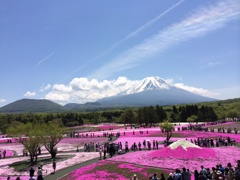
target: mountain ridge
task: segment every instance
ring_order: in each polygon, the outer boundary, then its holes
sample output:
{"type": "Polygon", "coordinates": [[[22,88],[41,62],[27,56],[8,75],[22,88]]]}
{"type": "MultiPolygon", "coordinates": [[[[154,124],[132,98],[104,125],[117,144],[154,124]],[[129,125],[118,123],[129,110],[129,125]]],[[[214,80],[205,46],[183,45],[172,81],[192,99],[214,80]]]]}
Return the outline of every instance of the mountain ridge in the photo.
{"type": "Polygon", "coordinates": [[[153,77],[149,77],[145,78],[141,81],[135,86],[128,89],[122,92],[115,96],[105,98],[95,101],[101,103],[99,104],[110,105],[123,105],[138,106],[161,105],[167,105],[180,104],[193,103],[211,101],[215,101],[216,99],[198,95],[177,87],[173,85],[168,83],[164,80],[159,77],[155,76],[151,76],[153,77]]]}
{"type": "Polygon", "coordinates": [[[56,103],[49,100],[43,99],[28,99],[24,98],[26,99],[21,99],[8,104],[0,108],[0,113],[3,112],[15,113],[34,112],[53,112],[65,111],[69,110],[65,107],[61,105],[56,103]]]}
{"type": "Polygon", "coordinates": [[[153,76],[145,78],[143,80],[134,87],[131,87],[126,90],[122,92],[121,91],[121,95],[126,94],[132,94],[144,91],[158,89],[168,89],[174,85],[172,85],[168,84],[168,83],[159,77],[157,76],[153,76]]]}
{"type": "Polygon", "coordinates": [[[160,106],[183,104],[204,102],[215,101],[216,99],[211,98],[198,95],[177,87],[173,85],[168,83],[164,80],[157,76],[154,76],[145,78],[135,85],[125,90],[114,96],[103,98],[98,100],[94,102],[88,102],[84,104],[72,103],[68,103],[63,106],[54,102],[44,99],[21,99],[0,108],[0,112],[11,112],[15,113],[22,112],[50,112],[67,111],[83,109],[90,109],[90,110],[102,108],[115,107],[137,107],[155,105],[162,105],[160,106]]]}

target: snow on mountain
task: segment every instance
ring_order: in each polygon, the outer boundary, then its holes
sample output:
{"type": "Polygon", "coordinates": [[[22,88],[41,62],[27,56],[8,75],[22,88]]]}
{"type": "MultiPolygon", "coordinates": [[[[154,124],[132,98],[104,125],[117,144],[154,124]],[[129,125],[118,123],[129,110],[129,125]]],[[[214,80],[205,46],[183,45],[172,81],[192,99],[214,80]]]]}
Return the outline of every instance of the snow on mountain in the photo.
{"type": "Polygon", "coordinates": [[[120,93],[119,95],[122,95],[133,94],[145,91],[151,90],[155,90],[166,89],[168,90],[173,87],[173,86],[167,83],[162,79],[160,77],[154,76],[152,77],[148,77],[143,79],[140,83],[135,86],[128,89],[120,93]]]}
{"type": "Polygon", "coordinates": [[[101,104],[108,105],[134,106],[159,105],[165,105],[182,104],[202,102],[212,101],[216,100],[214,99],[198,95],[177,87],[168,83],[159,77],[146,77],[148,78],[143,79],[140,83],[118,94],[118,95],[100,99],[97,102],[101,104]]]}

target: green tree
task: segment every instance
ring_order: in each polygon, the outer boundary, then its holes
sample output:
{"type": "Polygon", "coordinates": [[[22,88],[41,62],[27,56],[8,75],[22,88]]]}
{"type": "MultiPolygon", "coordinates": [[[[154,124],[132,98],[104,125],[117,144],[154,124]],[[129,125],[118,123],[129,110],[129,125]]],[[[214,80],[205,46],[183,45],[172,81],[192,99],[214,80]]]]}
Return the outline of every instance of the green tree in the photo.
{"type": "Polygon", "coordinates": [[[237,118],[238,116],[238,112],[234,110],[231,110],[233,111],[229,111],[227,114],[227,117],[230,118],[237,118]]]}
{"type": "Polygon", "coordinates": [[[63,137],[63,136],[66,132],[66,131],[60,124],[53,122],[48,122],[50,123],[41,124],[42,133],[41,135],[42,141],[44,145],[47,150],[51,155],[52,158],[55,158],[57,153],[57,150],[56,145],[60,142],[63,137]]]}
{"type": "Polygon", "coordinates": [[[33,164],[37,161],[38,153],[38,149],[41,145],[42,144],[41,133],[41,129],[39,125],[28,122],[27,124],[20,123],[18,126],[10,126],[7,130],[7,134],[10,136],[15,137],[17,141],[23,145],[25,150],[26,150],[29,152],[30,158],[31,163],[33,164]]]}
{"type": "Polygon", "coordinates": [[[193,115],[187,118],[187,122],[192,123],[193,122],[197,122],[195,121],[199,118],[195,115],[193,115]]]}
{"type": "Polygon", "coordinates": [[[132,124],[133,123],[135,118],[135,114],[134,114],[133,110],[129,109],[130,110],[126,110],[123,114],[122,112],[121,119],[123,123],[124,121],[124,124],[132,124]]]}
{"type": "Polygon", "coordinates": [[[164,109],[161,107],[157,105],[156,108],[156,113],[158,118],[158,122],[163,122],[165,118],[166,120],[167,116],[167,115],[164,109]]]}
{"type": "Polygon", "coordinates": [[[163,130],[166,135],[166,141],[167,145],[169,145],[169,141],[172,136],[172,132],[174,129],[174,125],[167,120],[164,121],[164,122],[160,124],[160,128],[163,130]]]}

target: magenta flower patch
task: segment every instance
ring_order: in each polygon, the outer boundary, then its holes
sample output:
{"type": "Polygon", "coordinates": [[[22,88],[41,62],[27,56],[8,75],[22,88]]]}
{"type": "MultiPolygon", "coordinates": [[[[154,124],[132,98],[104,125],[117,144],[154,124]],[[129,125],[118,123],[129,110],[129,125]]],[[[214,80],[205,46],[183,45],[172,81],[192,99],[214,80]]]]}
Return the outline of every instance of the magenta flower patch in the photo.
{"type": "Polygon", "coordinates": [[[216,156],[216,154],[214,150],[209,148],[194,148],[190,147],[185,150],[183,147],[180,146],[175,149],[167,148],[163,148],[163,149],[152,152],[149,156],[153,158],[167,158],[169,157],[181,159],[188,159],[199,158],[206,159],[215,158],[216,156]]]}
{"type": "Polygon", "coordinates": [[[147,167],[140,167],[136,165],[132,164],[117,162],[110,161],[106,160],[107,161],[100,161],[94,164],[84,167],[81,168],[73,172],[62,178],[60,179],[63,180],[67,180],[74,179],[78,180],[87,179],[96,180],[94,179],[103,180],[110,179],[127,180],[135,174],[136,174],[140,177],[147,178],[149,174],[147,172],[149,168],[147,167]]]}

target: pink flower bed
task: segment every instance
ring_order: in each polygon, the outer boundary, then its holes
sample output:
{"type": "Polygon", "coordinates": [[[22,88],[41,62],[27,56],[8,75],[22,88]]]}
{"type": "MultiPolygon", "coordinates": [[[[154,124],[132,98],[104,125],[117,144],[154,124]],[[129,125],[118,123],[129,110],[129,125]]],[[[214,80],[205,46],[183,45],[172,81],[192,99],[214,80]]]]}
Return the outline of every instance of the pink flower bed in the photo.
{"type": "Polygon", "coordinates": [[[217,138],[221,137],[225,138],[230,137],[232,139],[236,139],[236,142],[240,142],[240,134],[235,134],[219,133],[211,132],[195,131],[183,131],[178,133],[181,133],[183,137],[186,136],[184,137],[193,138],[201,137],[206,138],[217,138]]]}
{"type": "Polygon", "coordinates": [[[85,179],[98,180],[115,179],[122,180],[128,180],[128,178],[126,178],[116,173],[111,173],[106,170],[107,171],[100,170],[99,171],[95,171],[94,173],[83,174],[79,174],[79,171],[78,173],[74,175],[70,178],[68,179],[70,180],[74,179],[75,180],[81,180],[85,179]]]}
{"type": "MultiPolygon", "coordinates": [[[[6,157],[9,157],[14,156],[14,151],[10,150],[6,150],[6,157]]],[[[3,157],[3,153],[4,149],[0,149],[0,150],[2,154],[2,159],[3,157]]],[[[0,146],[0,148],[1,148],[1,147],[0,146]]]]}
{"type": "Polygon", "coordinates": [[[74,171],[70,173],[66,176],[60,179],[61,180],[70,180],[74,179],[77,180],[88,179],[95,180],[95,179],[99,180],[114,179],[123,180],[127,180],[130,178],[125,176],[132,176],[133,174],[137,174],[146,179],[148,175],[146,171],[149,167],[139,167],[132,164],[124,163],[119,163],[106,160],[103,160],[91,165],[86,166],[74,171]],[[115,167],[112,169],[106,168],[110,166],[115,167]],[[116,169],[113,169],[116,168],[120,171],[116,172],[115,173],[116,169]],[[103,170],[102,166],[105,166],[105,170],[103,170]]]}
{"type": "MultiPolygon", "coordinates": [[[[109,130],[109,128],[106,128],[105,131],[98,131],[98,128],[94,129],[97,131],[95,131],[80,133],[81,136],[83,134],[85,137],[87,133],[89,138],[90,136],[93,132],[95,137],[99,136],[102,137],[103,135],[103,133],[113,133],[115,136],[119,131],[120,135],[120,136],[131,137],[144,137],[149,136],[160,133],[160,129],[159,127],[151,128],[145,128],[133,129],[127,128],[127,129],[119,127],[118,128],[118,129],[109,130]],[[140,134],[140,131],[143,131],[143,134],[140,134]],[[125,136],[124,134],[125,131],[125,136]],[[148,130],[148,134],[147,132],[148,130]]],[[[76,134],[77,136],[77,133],[76,134]]]]}
{"type": "MultiPolygon", "coordinates": [[[[23,180],[29,180],[30,177],[28,176],[20,176],[20,179],[23,180]]],[[[10,176],[10,180],[14,180],[19,176],[10,176]]],[[[0,180],[6,180],[7,179],[7,175],[6,177],[0,177],[0,180]]],[[[37,179],[36,176],[35,179],[37,179]]]]}
{"type": "Polygon", "coordinates": [[[76,180],[89,179],[93,180],[98,179],[98,180],[113,179],[126,180],[129,178],[126,178],[116,173],[112,173],[107,171],[108,170],[97,170],[93,172],[93,168],[94,170],[97,166],[101,166],[104,165],[105,162],[103,161],[98,163],[97,163],[87,166],[81,168],[71,173],[67,176],[63,178],[59,179],[66,180],[72,180],[72,179],[76,180]]]}
{"type": "Polygon", "coordinates": [[[14,154],[17,155],[22,155],[23,147],[23,145],[19,143],[2,143],[4,144],[0,144],[0,150],[4,150],[4,149],[8,152],[10,152],[10,154],[8,155],[13,156],[14,154]]]}
{"type": "MultiPolygon", "coordinates": [[[[58,156],[72,155],[74,157],[58,162],[57,163],[57,167],[56,169],[57,171],[66,167],[72,166],[92,159],[100,157],[98,152],[92,152],[88,153],[84,152],[79,152],[77,153],[67,153],[69,154],[63,153],[58,153],[57,157],[58,156]]],[[[21,176],[21,180],[22,178],[22,176],[28,176],[29,174],[29,172],[28,171],[22,172],[17,172],[12,168],[9,167],[9,165],[15,162],[24,161],[30,160],[29,159],[29,157],[17,157],[15,158],[2,159],[0,160],[1,164],[0,171],[0,180],[1,180],[1,178],[6,179],[7,175],[14,176],[21,176]]],[[[49,164],[45,164],[43,167],[43,174],[44,176],[51,173],[53,171],[52,164],[50,161],[49,164]]],[[[40,157],[38,158],[45,157],[50,157],[49,153],[45,155],[38,156],[40,157]]]]}
{"type": "MultiPolygon", "coordinates": [[[[113,179],[130,179],[121,174],[111,172],[107,169],[99,169],[98,167],[107,164],[118,163],[118,169],[124,169],[125,172],[137,173],[147,178],[147,174],[146,171],[147,167],[151,166],[155,168],[168,169],[172,172],[177,168],[187,167],[193,172],[195,169],[199,170],[201,165],[211,168],[213,166],[220,163],[226,165],[229,161],[232,165],[236,165],[236,160],[240,159],[240,149],[235,147],[205,148],[195,148],[189,147],[186,151],[183,147],[178,147],[174,149],[163,148],[163,145],[159,145],[160,150],[152,151],[140,151],[133,153],[128,153],[124,155],[115,156],[106,161],[102,161],[94,165],[94,164],[80,169],[70,174],[75,178],[73,179],[109,179],[110,176],[113,179]],[[140,165],[143,167],[137,167],[134,165],[140,165]]],[[[116,143],[121,142],[125,150],[125,142],[128,141],[129,148],[134,143],[142,142],[145,140],[149,140],[153,145],[153,140],[160,142],[164,142],[165,138],[164,134],[160,132],[160,127],[150,128],[142,128],[136,129],[124,128],[109,130],[110,125],[102,125],[104,126],[95,127],[96,129],[101,127],[106,130],[104,132],[113,133],[115,136],[117,132],[120,132],[120,137],[115,141],[116,143]],[[158,135],[163,137],[148,137],[158,135]],[[144,134],[139,134],[141,130],[144,134]]],[[[107,141],[107,138],[102,138],[103,132],[98,131],[94,132],[88,132],[88,134],[93,133],[95,134],[95,138],[87,137],[89,138],[65,138],[56,146],[64,151],[76,150],[76,146],[80,147],[89,142],[99,143],[103,143],[107,141]],[[102,136],[97,139],[96,135],[102,136]]],[[[176,131],[175,133],[180,134],[182,138],[171,138],[170,141],[175,141],[181,139],[195,139],[199,137],[212,138],[218,138],[222,136],[224,138],[230,137],[240,143],[240,135],[238,134],[217,133],[194,131],[176,131]]],[[[70,154],[76,155],[72,158],[57,164],[57,170],[79,163],[83,162],[92,158],[99,156],[99,153],[88,154],[72,153],[68,153],[70,154]]],[[[13,176],[20,174],[7,166],[14,162],[29,159],[29,157],[18,157],[16,158],[9,158],[1,161],[0,174],[5,176],[0,178],[6,180],[6,174],[10,174],[13,176]]],[[[6,149],[9,155],[15,151],[19,155],[23,154],[22,153],[23,146],[18,143],[5,143],[7,138],[0,138],[0,146],[0,150],[6,149]]],[[[52,171],[52,164],[44,166],[44,167],[48,173],[52,171]]],[[[29,179],[28,172],[24,172],[21,177],[22,180],[29,179]]],[[[187,126],[189,124],[185,124],[178,127],[187,126]]],[[[42,152],[47,151],[43,148],[42,152]]],[[[71,179],[72,178],[69,176],[65,177],[71,179]]],[[[67,180],[66,178],[61,180],[67,180]]]]}
{"type": "Polygon", "coordinates": [[[151,129],[145,130],[147,129],[142,129],[138,130],[140,129],[129,130],[125,132],[125,136],[124,134],[124,131],[122,131],[120,132],[120,136],[127,137],[146,137],[158,134],[160,133],[160,128],[153,128],[155,129],[151,129]],[[141,135],[140,131],[144,132],[141,135]]]}
{"type": "Polygon", "coordinates": [[[63,143],[65,143],[77,146],[78,144],[78,146],[82,146],[86,143],[90,143],[91,142],[96,143],[100,142],[98,143],[103,143],[107,141],[109,139],[102,137],[98,137],[100,138],[95,137],[97,138],[63,138],[59,143],[60,146],[63,143]]]}
{"type": "MultiPolygon", "coordinates": [[[[220,163],[224,165],[225,167],[229,161],[232,165],[236,165],[236,161],[240,158],[240,149],[235,147],[229,147],[231,146],[227,147],[215,148],[210,149],[215,152],[215,157],[211,158],[207,158],[197,157],[190,159],[186,160],[187,156],[183,158],[182,157],[181,153],[179,153],[183,150],[179,148],[180,152],[174,151],[181,157],[168,157],[165,155],[167,157],[160,157],[156,157],[156,155],[161,156],[158,151],[158,153],[155,153],[159,150],[155,151],[141,151],[133,153],[129,153],[111,158],[112,161],[122,162],[126,162],[146,166],[151,166],[159,168],[168,169],[172,169],[173,172],[175,168],[180,168],[184,167],[188,168],[192,172],[195,170],[199,170],[201,165],[205,167],[210,167],[208,168],[214,167],[218,164],[220,163]],[[155,155],[155,157],[151,156],[155,155]]],[[[213,152],[210,153],[214,154],[213,152]]]]}
{"type": "Polygon", "coordinates": [[[92,142],[96,144],[96,143],[100,143],[101,144],[108,141],[108,139],[106,138],[101,137],[97,138],[65,138],[60,141],[58,145],[57,143],[57,147],[63,151],[69,151],[76,150],[77,146],[79,146],[79,149],[83,148],[83,147],[85,143],[89,143],[92,142]]]}
{"type": "Polygon", "coordinates": [[[166,148],[160,149],[162,150],[155,151],[148,155],[152,158],[167,158],[169,157],[173,158],[190,159],[196,158],[209,159],[214,158],[216,157],[216,153],[213,149],[207,148],[194,148],[190,147],[185,150],[183,147],[180,146],[175,149],[172,149],[168,147],[166,148]]]}
{"type": "Polygon", "coordinates": [[[12,138],[0,138],[0,143],[8,143],[8,140],[11,140],[12,143],[16,143],[17,142],[16,139],[12,138]]]}

